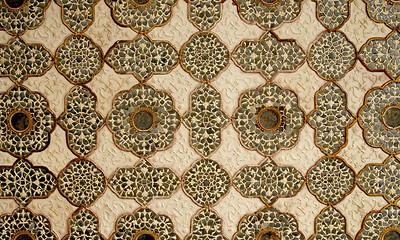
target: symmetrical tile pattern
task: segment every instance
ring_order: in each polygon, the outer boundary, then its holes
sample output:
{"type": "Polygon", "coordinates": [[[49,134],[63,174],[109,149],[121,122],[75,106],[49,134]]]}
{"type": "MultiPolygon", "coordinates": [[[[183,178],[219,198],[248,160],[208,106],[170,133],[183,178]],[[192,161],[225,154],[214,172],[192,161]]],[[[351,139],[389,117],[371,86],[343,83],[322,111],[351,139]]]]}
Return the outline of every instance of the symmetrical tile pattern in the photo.
{"type": "Polygon", "coordinates": [[[88,29],[92,25],[94,18],[94,9],[95,5],[100,1],[98,0],[54,0],[62,9],[62,18],[63,22],[72,32],[77,33],[81,33],[88,29]]]}
{"type": "Polygon", "coordinates": [[[106,238],[102,236],[99,232],[99,223],[98,219],[90,210],[83,208],[79,208],[73,213],[68,222],[69,230],[68,235],[63,238],[63,240],[86,239],[106,240],[106,238]]]}
{"type": "Polygon", "coordinates": [[[398,29],[400,26],[400,21],[399,10],[400,8],[397,0],[362,0],[366,3],[366,7],[368,15],[372,20],[380,23],[384,23],[389,27],[393,29],[398,29]]]}
{"type": "Polygon", "coordinates": [[[353,0],[312,0],[316,2],[316,10],[317,18],[325,28],[333,30],[341,27],[347,21],[350,16],[350,4],[353,0]]]}
{"type": "Polygon", "coordinates": [[[354,239],[346,232],[346,220],[342,213],[332,206],[328,206],[322,210],[320,214],[317,216],[316,221],[315,227],[316,233],[309,240],[326,240],[337,239],[350,240],[354,239]]]}
{"type": "Polygon", "coordinates": [[[221,19],[222,9],[223,3],[227,0],[187,0],[188,4],[188,15],[190,22],[200,30],[208,30],[214,27],[217,22],[221,19]]]}

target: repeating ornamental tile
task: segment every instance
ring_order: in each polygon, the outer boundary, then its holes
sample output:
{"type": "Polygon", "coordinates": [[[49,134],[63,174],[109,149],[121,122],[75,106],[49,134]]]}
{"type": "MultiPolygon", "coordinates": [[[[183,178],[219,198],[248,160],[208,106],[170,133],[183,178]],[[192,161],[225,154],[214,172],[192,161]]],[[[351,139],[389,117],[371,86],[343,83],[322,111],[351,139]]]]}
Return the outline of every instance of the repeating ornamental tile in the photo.
{"type": "Polygon", "coordinates": [[[292,39],[279,39],[278,36],[271,31],[267,31],[259,40],[244,40],[233,50],[232,59],[237,66],[244,72],[258,72],[268,81],[272,80],[279,72],[292,72],[297,70],[304,62],[306,58],[306,55],[302,48],[292,39]]]}
{"type": "Polygon", "coordinates": [[[87,36],[83,35],[71,35],[66,39],[62,45],[57,48],[55,55],[55,65],[57,69],[70,83],[78,85],[79,84],[85,84],[91,81],[96,74],[98,74],[103,66],[103,54],[101,49],[92,39],[87,36]]]}
{"type": "Polygon", "coordinates": [[[90,239],[97,240],[106,240],[106,238],[100,234],[99,229],[99,222],[98,218],[94,214],[94,213],[87,209],[83,208],[79,208],[71,216],[68,221],[68,233],[62,240],[90,239]]]}
{"type": "Polygon", "coordinates": [[[251,24],[255,24],[264,30],[268,30],[273,29],[279,27],[282,23],[287,22],[291,22],[295,20],[299,15],[301,10],[301,6],[302,0],[234,0],[234,4],[237,5],[239,15],[241,19],[247,23],[251,24]]]}
{"type": "Polygon", "coordinates": [[[188,18],[191,23],[197,28],[204,31],[212,29],[221,19],[223,4],[226,0],[185,0],[188,4],[188,18]]]}
{"type": "Polygon", "coordinates": [[[344,23],[349,19],[350,15],[350,4],[353,0],[313,0],[316,4],[316,13],[318,21],[326,28],[330,30],[336,30],[343,26],[344,23]]]}
{"type": "Polygon", "coordinates": [[[133,30],[137,32],[142,33],[148,32],[155,27],[159,27],[165,25],[171,19],[172,15],[172,9],[178,1],[176,0],[105,0],[106,4],[111,8],[111,12],[113,20],[119,25],[123,27],[129,27],[133,30]]]}
{"type": "Polygon", "coordinates": [[[56,3],[61,7],[62,17],[63,22],[72,32],[77,33],[81,33],[87,30],[92,24],[94,20],[95,16],[95,6],[100,0],[55,0],[56,3]]]}
{"type": "Polygon", "coordinates": [[[355,117],[347,107],[347,96],[341,87],[333,82],[328,82],[317,91],[315,95],[315,108],[308,116],[307,120],[311,127],[315,129],[315,144],[321,151],[328,155],[332,155],[340,151],[347,143],[347,136],[348,130],[355,122],[355,117]]]}
{"type": "Polygon", "coordinates": [[[339,202],[344,199],[347,195],[351,193],[355,186],[355,172],[344,160],[339,157],[335,156],[328,156],[321,159],[313,166],[308,170],[306,179],[308,188],[311,193],[321,202],[325,204],[335,204],[339,202]]]}
{"type": "Polygon", "coordinates": [[[238,230],[233,237],[232,240],[253,240],[276,239],[305,240],[304,235],[300,232],[298,228],[298,224],[294,216],[288,213],[282,213],[275,209],[266,207],[259,210],[253,214],[249,214],[243,217],[240,221],[238,226],[238,230]]]}
{"type": "Polygon", "coordinates": [[[380,87],[376,87],[368,91],[365,97],[363,106],[360,109],[358,113],[358,120],[360,125],[363,130],[363,136],[368,145],[381,148],[384,151],[390,154],[395,154],[400,153],[400,131],[399,133],[400,125],[400,83],[394,82],[389,82],[380,87]]]}
{"type": "Polygon", "coordinates": [[[191,230],[190,235],[186,236],[185,240],[228,240],[228,238],[223,235],[222,230],[222,219],[217,212],[212,209],[208,208],[203,208],[198,211],[193,218],[191,222],[191,230]]]}
{"type": "Polygon", "coordinates": [[[222,129],[228,125],[230,121],[229,117],[221,110],[221,95],[215,88],[208,84],[203,84],[192,92],[190,99],[190,110],[184,115],[183,120],[184,124],[190,129],[190,144],[201,156],[206,157],[215,151],[219,146],[221,142],[221,135],[222,129]]]}
{"type": "MultiPolygon", "coordinates": [[[[172,71],[178,63],[179,59],[179,54],[172,44],[166,41],[153,41],[146,35],[139,34],[133,41],[117,41],[108,51],[105,56],[105,60],[108,65],[113,68],[116,73],[125,74],[132,74],[140,81],[146,81],[154,74],[166,74],[172,71]]],[[[158,0],[151,0],[155,2],[158,0]]]]}
{"type": "Polygon", "coordinates": [[[35,29],[41,25],[44,20],[45,11],[50,4],[50,0],[26,0],[20,1],[4,0],[0,2],[0,29],[5,30],[8,34],[15,35],[20,35],[24,34],[26,30],[31,30],[35,29]]]}
{"type": "Polygon", "coordinates": [[[155,198],[166,198],[172,195],[177,189],[179,187],[180,181],[177,175],[169,168],[155,168],[146,160],[144,159],[133,168],[120,168],[109,178],[108,184],[112,191],[120,198],[134,198],[140,205],[147,205],[155,198]]]}
{"type": "Polygon", "coordinates": [[[195,79],[201,82],[208,82],[213,80],[219,76],[219,74],[227,68],[229,63],[229,51],[227,46],[222,42],[218,36],[211,32],[197,32],[182,46],[180,53],[181,62],[182,68],[186,71],[195,79]]]}
{"type": "Polygon", "coordinates": [[[59,173],[58,178],[58,188],[60,193],[73,205],[78,207],[83,206],[85,207],[91,205],[95,201],[103,194],[106,189],[107,182],[104,173],[92,162],[88,160],[82,159],[75,159],[67,164],[67,166],[59,173]]]}
{"type": "Polygon", "coordinates": [[[45,167],[35,167],[27,160],[23,159],[19,159],[11,166],[0,166],[0,198],[14,198],[16,202],[23,206],[27,206],[34,198],[47,198],[56,188],[57,180],[53,173],[45,167]]]}
{"type": "Polygon", "coordinates": [[[51,229],[51,226],[49,221],[45,216],[41,215],[37,215],[27,208],[17,208],[13,213],[0,216],[0,239],[9,240],[7,239],[23,240],[27,239],[42,240],[56,240],[58,239],[55,234],[51,229]]]}
{"type": "Polygon", "coordinates": [[[198,205],[203,207],[208,206],[212,206],[218,203],[227,193],[229,189],[231,184],[229,175],[227,171],[219,164],[216,161],[208,159],[202,159],[195,162],[183,175],[182,179],[183,189],[186,194],[198,205]]]}
{"type": "Polygon", "coordinates": [[[88,156],[97,146],[97,132],[100,130],[104,123],[104,118],[96,110],[97,97],[87,86],[75,86],[67,95],[65,99],[65,110],[58,119],[59,124],[66,132],[67,144],[70,150],[77,156],[81,158],[88,156]]]}
{"type": "MultiPolygon", "coordinates": [[[[7,44],[0,44],[0,77],[8,77],[17,84],[20,84],[24,81],[31,76],[40,76],[46,73],[51,67],[53,63],[53,57],[49,50],[48,50],[41,44],[27,44],[21,37],[15,37],[10,39],[7,44]]],[[[0,1],[0,5],[1,3],[4,1],[0,1]]]]}
{"type": "Polygon", "coordinates": [[[385,23],[389,28],[394,29],[399,29],[400,25],[400,7],[397,0],[363,0],[366,4],[366,8],[369,18],[376,22],[381,23],[385,23]]]}
{"type": "Polygon", "coordinates": [[[357,184],[366,194],[374,196],[383,196],[389,203],[393,203],[400,198],[400,162],[394,154],[388,158],[381,164],[368,164],[358,173],[357,178],[357,184]]]}
{"type": "Polygon", "coordinates": [[[390,78],[394,80],[398,80],[400,76],[400,35],[399,31],[394,30],[384,38],[372,38],[367,41],[362,47],[359,52],[359,59],[368,70],[373,71],[384,71],[390,78]]]}
{"type": "Polygon", "coordinates": [[[356,236],[356,240],[379,240],[377,239],[387,240],[398,239],[400,235],[400,210],[399,206],[395,205],[389,205],[378,211],[373,211],[367,214],[363,221],[362,227],[356,236]]]}
{"type": "Polygon", "coordinates": [[[344,215],[338,210],[333,206],[329,205],[321,211],[319,215],[315,218],[315,233],[308,240],[329,240],[333,239],[348,240],[354,240],[346,231],[346,220],[344,215]]]}
{"type": "Polygon", "coordinates": [[[28,88],[17,86],[13,86],[6,92],[0,94],[0,150],[5,151],[16,157],[25,157],[29,155],[33,152],[38,152],[44,150],[50,144],[50,135],[53,131],[55,126],[55,117],[49,107],[48,102],[44,96],[37,92],[31,92],[28,88]]]}
{"type": "Polygon", "coordinates": [[[261,154],[265,156],[274,154],[282,149],[288,149],[294,146],[298,140],[299,133],[304,124],[304,113],[298,104],[297,95],[292,91],[287,89],[283,89],[272,83],[267,83],[254,90],[247,91],[242,94],[239,101],[239,106],[236,110],[233,116],[233,123],[235,128],[239,133],[240,137],[240,141],[245,148],[252,150],[256,150],[261,154]]]}
{"type": "Polygon", "coordinates": [[[175,132],[180,124],[180,117],[174,106],[173,99],[167,92],[155,90],[151,86],[147,85],[139,84],[129,90],[118,93],[113,102],[113,108],[109,113],[107,117],[107,123],[108,127],[113,134],[113,138],[116,145],[121,149],[125,151],[129,151],[140,157],[150,156],[157,151],[164,150],[171,146],[175,132]]]}
{"type": "Polygon", "coordinates": [[[294,167],[279,167],[271,158],[267,158],[258,166],[247,166],[242,168],[234,177],[233,184],[236,190],[242,194],[242,196],[247,197],[259,198],[268,206],[272,205],[278,198],[295,196],[301,189],[305,182],[305,180],[301,174],[294,167]]]}
{"type": "Polygon", "coordinates": [[[117,221],[115,225],[115,232],[111,235],[110,240],[119,240],[132,239],[139,240],[156,239],[165,240],[180,240],[179,236],[174,232],[174,228],[173,224],[171,220],[168,216],[164,215],[160,215],[147,208],[140,208],[131,214],[127,214],[120,217],[117,221]]]}
{"type": "Polygon", "coordinates": [[[340,31],[325,31],[320,34],[310,47],[309,51],[308,60],[310,67],[322,78],[326,80],[338,80],[344,77],[347,72],[348,72],[355,66],[357,58],[357,51],[353,43],[349,40],[345,34],[340,31]]]}

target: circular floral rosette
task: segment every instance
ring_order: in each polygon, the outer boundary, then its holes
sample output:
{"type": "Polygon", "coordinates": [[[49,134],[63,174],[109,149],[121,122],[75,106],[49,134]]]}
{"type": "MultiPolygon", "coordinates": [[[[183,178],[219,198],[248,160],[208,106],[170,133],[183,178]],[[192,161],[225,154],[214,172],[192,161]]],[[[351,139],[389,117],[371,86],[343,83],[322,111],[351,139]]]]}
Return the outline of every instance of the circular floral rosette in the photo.
{"type": "Polygon", "coordinates": [[[365,97],[363,106],[360,109],[358,113],[358,120],[360,125],[363,130],[364,139],[371,147],[378,147],[390,154],[395,154],[400,153],[400,83],[394,82],[389,82],[381,87],[374,88],[368,91],[365,97]]]}
{"type": "Polygon", "coordinates": [[[4,30],[8,33],[12,35],[22,35],[26,30],[31,29],[29,30],[35,29],[41,25],[44,19],[45,11],[50,4],[50,0],[17,0],[19,1],[11,0],[2,0],[0,3],[0,29],[4,30]]]}
{"type": "Polygon", "coordinates": [[[55,126],[55,119],[54,115],[50,109],[46,98],[39,93],[33,92],[26,88],[17,86],[15,86],[0,95],[0,150],[9,152],[12,155],[16,157],[25,157],[29,155],[33,152],[38,152],[44,150],[50,142],[50,135],[53,131],[55,126]]]}
{"type": "Polygon", "coordinates": [[[233,121],[235,129],[240,133],[240,140],[243,146],[251,150],[256,150],[263,155],[272,155],[282,149],[288,149],[294,146],[298,140],[299,133],[303,126],[305,121],[304,113],[298,104],[297,96],[293,91],[281,88],[274,84],[266,84],[255,90],[249,90],[242,95],[239,101],[239,106],[236,110],[233,116],[233,121]]]}
{"type": "Polygon", "coordinates": [[[107,123],[108,127],[113,134],[115,144],[121,149],[125,151],[130,151],[134,154],[140,157],[150,156],[157,151],[166,149],[170,146],[173,140],[175,132],[180,124],[180,117],[178,113],[175,109],[172,97],[166,92],[162,91],[158,91],[147,85],[138,84],[128,91],[123,91],[118,94],[113,101],[113,108],[109,113],[107,117],[107,123]]]}

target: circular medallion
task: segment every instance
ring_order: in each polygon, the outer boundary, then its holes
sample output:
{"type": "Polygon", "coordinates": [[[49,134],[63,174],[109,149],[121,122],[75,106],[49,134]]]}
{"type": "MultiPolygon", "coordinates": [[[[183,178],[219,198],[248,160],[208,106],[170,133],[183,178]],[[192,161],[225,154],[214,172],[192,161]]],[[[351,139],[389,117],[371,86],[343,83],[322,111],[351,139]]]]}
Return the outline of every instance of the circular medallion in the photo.
{"type": "Polygon", "coordinates": [[[131,0],[131,2],[132,2],[134,6],[142,8],[145,7],[149,6],[152,2],[154,0],[131,0]]]}
{"type": "Polygon", "coordinates": [[[258,0],[263,4],[269,6],[277,4],[277,3],[281,1],[279,0],[258,0]]]}
{"type": "Polygon", "coordinates": [[[382,238],[382,240],[400,240],[400,232],[396,229],[391,229],[387,231],[386,231],[382,238]]]}
{"type": "Polygon", "coordinates": [[[400,4],[400,0],[387,0],[388,3],[392,5],[396,5],[400,4]]]}
{"type": "Polygon", "coordinates": [[[154,113],[149,109],[147,108],[140,108],[138,109],[132,113],[131,118],[131,124],[134,129],[138,131],[149,131],[154,127],[156,120],[154,113]]]}
{"type": "Polygon", "coordinates": [[[397,106],[391,106],[387,108],[386,108],[383,113],[383,122],[386,127],[393,129],[399,128],[400,126],[400,108],[397,106]]]}
{"type": "Polygon", "coordinates": [[[257,240],[280,240],[280,239],[277,232],[273,230],[264,230],[260,232],[257,238],[257,240]]]}
{"type": "Polygon", "coordinates": [[[17,233],[13,239],[14,240],[35,240],[35,239],[30,233],[23,231],[25,232],[21,232],[17,233]]]}
{"type": "Polygon", "coordinates": [[[143,233],[138,234],[136,238],[134,239],[137,240],[157,240],[157,237],[152,233],[145,232],[143,233]]]}
{"type": "Polygon", "coordinates": [[[274,108],[263,108],[258,114],[257,119],[257,123],[260,128],[264,131],[270,132],[275,130],[280,126],[281,122],[281,116],[279,112],[274,108]]]}
{"type": "Polygon", "coordinates": [[[30,130],[30,129],[32,125],[32,118],[30,114],[27,111],[23,110],[18,110],[13,112],[9,115],[8,123],[9,122],[10,129],[13,131],[17,133],[24,133],[30,130]]]}
{"type": "Polygon", "coordinates": [[[6,7],[10,8],[12,10],[18,10],[24,6],[29,1],[27,0],[3,0],[4,3],[6,7]]]}

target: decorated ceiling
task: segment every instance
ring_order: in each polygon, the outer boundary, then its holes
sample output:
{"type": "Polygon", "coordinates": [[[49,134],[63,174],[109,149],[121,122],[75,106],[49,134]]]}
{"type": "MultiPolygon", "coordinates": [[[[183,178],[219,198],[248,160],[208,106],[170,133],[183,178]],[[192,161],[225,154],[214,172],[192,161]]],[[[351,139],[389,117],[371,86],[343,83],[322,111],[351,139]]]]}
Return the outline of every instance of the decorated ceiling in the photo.
{"type": "Polygon", "coordinates": [[[396,156],[400,149],[400,0],[68,0],[0,0],[0,240],[76,239],[193,240],[339,239],[348,240],[400,240],[400,161],[396,156]]]}

